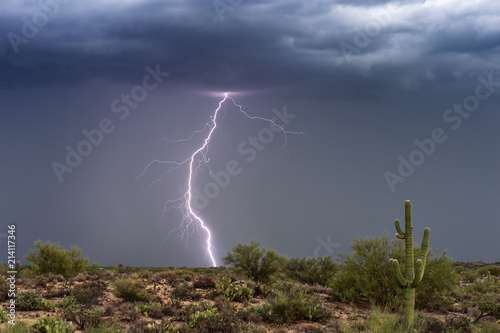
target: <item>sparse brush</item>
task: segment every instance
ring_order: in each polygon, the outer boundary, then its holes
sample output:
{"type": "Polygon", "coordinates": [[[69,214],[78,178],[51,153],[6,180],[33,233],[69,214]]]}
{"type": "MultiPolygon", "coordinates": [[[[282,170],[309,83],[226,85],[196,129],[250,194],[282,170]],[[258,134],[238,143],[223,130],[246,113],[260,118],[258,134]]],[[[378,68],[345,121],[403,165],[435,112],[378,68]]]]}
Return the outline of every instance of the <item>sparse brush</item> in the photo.
{"type": "Polygon", "coordinates": [[[59,318],[55,318],[43,316],[43,317],[36,319],[30,329],[34,333],[70,333],[75,332],[71,322],[67,322],[59,318]]]}
{"type": "Polygon", "coordinates": [[[129,278],[125,278],[123,279],[117,279],[111,283],[114,288],[113,293],[114,291],[115,296],[119,297],[126,301],[133,302],[137,301],[140,302],[148,301],[151,297],[150,293],[144,289],[144,284],[140,281],[129,278]]]}
{"type": "Polygon", "coordinates": [[[204,275],[199,276],[195,279],[193,284],[194,288],[207,289],[215,288],[215,280],[210,276],[206,274],[202,274],[204,275]]]}
{"type": "Polygon", "coordinates": [[[339,268],[338,266],[333,260],[331,256],[325,256],[323,257],[301,258],[303,259],[296,258],[292,258],[287,261],[285,267],[287,275],[296,280],[302,283],[313,285],[318,284],[322,286],[328,286],[332,281],[339,268]]]}
{"type": "Polygon", "coordinates": [[[42,299],[40,291],[34,290],[27,291],[21,292],[17,294],[16,305],[17,310],[22,311],[32,311],[41,310],[43,307],[42,303],[42,299]]]}
{"type": "Polygon", "coordinates": [[[86,305],[95,305],[99,304],[99,300],[103,295],[106,287],[103,283],[91,282],[92,283],[75,285],[69,294],[74,297],[78,303],[86,305]]]}

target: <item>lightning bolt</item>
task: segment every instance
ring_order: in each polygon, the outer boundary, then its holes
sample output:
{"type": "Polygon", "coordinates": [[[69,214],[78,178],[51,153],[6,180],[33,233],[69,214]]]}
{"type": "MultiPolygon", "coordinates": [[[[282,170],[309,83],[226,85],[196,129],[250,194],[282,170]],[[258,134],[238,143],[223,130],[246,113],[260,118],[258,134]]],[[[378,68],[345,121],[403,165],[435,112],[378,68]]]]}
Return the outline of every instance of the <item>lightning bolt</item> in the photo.
{"type": "Polygon", "coordinates": [[[182,161],[163,161],[155,158],[146,166],[141,174],[136,178],[135,185],[147,172],[153,165],[160,164],[167,168],[160,177],[153,181],[148,188],[150,188],[155,184],[162,181],[170,172],[188,164],[187,190],[182,196],[176,199],[166,201],[164,207],[163,218],[167,211],[173,208],[184,211],[179,227],[171,231],[167,237],[174,231],[182,229],[181,237],[190,236],[189,227],[196,222],[197,226],[201,227],[207,235],[206,242],[206,254],[209,257],[213,267],[218,267],[213,252],[215,248],[212,244],[212,234],[206,223],[194,210],[192,206],[193,193],[193,183],[196,177],[198,168],[204,165],[208,166],[209,159],[207,155],[209,144],[213,134],[218,125],[217,121],[219,113],[223,104],[229,99],[239,110],[247,119],[264,121],[271,124],[277,128],[283,133],[284,139],[283,149],[290,154],[286,148],[288,138],[286,134],[305,134],[302,132],[295,132],[286,130],[272,119],[250,115],[231,97],[225,92],[224,99],[220,100],[217,108],[211,117],[210,122],[206,123],[202,128],[193,132],[188,138],[176,140],[168,139],[164,139],[157,141],[157,143],[161,141],[178,143],[189,141],[197,134],[204,132],[208,127],[210,129],[201,146],[197,149],[187,158],[182,161]]]}

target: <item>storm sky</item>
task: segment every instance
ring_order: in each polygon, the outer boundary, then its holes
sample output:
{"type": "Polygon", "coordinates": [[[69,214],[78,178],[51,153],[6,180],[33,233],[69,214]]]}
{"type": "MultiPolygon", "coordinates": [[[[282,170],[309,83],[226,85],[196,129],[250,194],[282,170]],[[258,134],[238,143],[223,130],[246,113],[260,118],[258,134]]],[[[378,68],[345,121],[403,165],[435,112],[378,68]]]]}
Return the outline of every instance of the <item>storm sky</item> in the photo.
{"type": "MultiPolygon", "coordinates": [[[[37,239],[82,247],[84,255],[103,265],[160,266],[211,266],[205,247],[206,232],[195,223],[182,229],[182,211],[164,210],[168,201],[181,197],[186,192],[188,164],[151,163],[155,161],[184,161],[203,144],[218,104],[227,91],[252,119],[247,118],[229,99],[222,105],[216,128],[206,154],[209,163],[201,167],[193,183],[197,212],[211,229],[217,265],[232,246],[255,239],[293,258],[349,252],[353,238],[395,234],[394,218],[404,219],[404,200],[412,200],[414,239],[420,243],[425,226],[431,229],[430,247],[459,261],[500,261],[497,236],[500,231],[497,211],[500,183],[499,125],[500,69],[500,8],[496,0],[375,1],[125,0],[94,1],[60,0],[19,1],[4,0],[0,10],[0,126],[2,161],[0,169],[0,208],[2,245],[9,224],[17,224],[17,255],[20,260],[37,239]],[[272,119],[284,132],[256,117],[272,119]]],[[[7,256],[5,248],[0,257],[4,262],[7,256]]]]}

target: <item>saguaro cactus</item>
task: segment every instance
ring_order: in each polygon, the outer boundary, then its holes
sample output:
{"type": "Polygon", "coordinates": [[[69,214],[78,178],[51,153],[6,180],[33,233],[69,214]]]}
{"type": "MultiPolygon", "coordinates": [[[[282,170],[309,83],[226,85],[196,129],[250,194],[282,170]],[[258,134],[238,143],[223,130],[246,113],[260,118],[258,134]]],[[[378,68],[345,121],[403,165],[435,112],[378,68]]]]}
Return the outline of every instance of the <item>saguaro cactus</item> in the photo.
{"type": "Polygon", "coordinates": [[[395,225],[397,232],[395,236],[400,239],[405,239],[405,245],[406,258],[405,269],[405,275],[403,278],[398,260],[391,258],[389,261],[392,275],[396,283],[404,290],[405,312],[406,323],[409,329],[413,324],[414,319],[415,289],[421,281],[424,273],[426,263],[429,244],[430,228],[424,228],[424,234],[419,255],[419,259],[416,260],[416,267],[414,260],[412,224],[411,217],[411,209],[412,205],[408,199],[405,203],[405,232],[401,229],[399,220],[395,219],[395,225]]]}

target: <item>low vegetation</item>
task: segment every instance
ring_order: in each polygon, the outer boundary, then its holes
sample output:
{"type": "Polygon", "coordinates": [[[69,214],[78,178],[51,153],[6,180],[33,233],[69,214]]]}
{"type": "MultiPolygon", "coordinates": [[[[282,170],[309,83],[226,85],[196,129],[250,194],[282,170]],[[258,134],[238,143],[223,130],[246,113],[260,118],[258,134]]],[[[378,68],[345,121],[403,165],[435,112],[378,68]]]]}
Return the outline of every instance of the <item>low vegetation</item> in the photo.
{"type": "MultiPolygon", "coordinates": [[[[108,267],[89,266],[87,258],[82,262],[80,252],[65,251],[62,247],[40,242],[35,244],[39,252],[32,251],[32,260],[43,254],[49,254],[19,268],[16,301],[16,325],[8,324],[7,297],[1,300],[0,332],[73,332],[77,330],[96,333],[143,332],[208,332],[250,333],[279,332],[407,332],[403,314],[402,290],[394,283],[389,265],[389,258],[397,259],[403,266],[406,259],[403,242],[382,235],[369,238],[358,237],[353,240],[350,252],[335,259],[329,256],[309,258],[288,258],[253,241],[249,244],[238,244],[223,260],[229,267],[207,268],[144,268],[119,265],[108,267]],[[72,259],[62,265],[40,265],[41,262],[53,262],[67,255],[72,259]]],[[[470,263],[456,263],[444,253],[429,249],[422,282],[416,289],[413,331],[426,333],[443,332],[500,332],[500,264],[470,263]]],[[[0,270],[0,294],[3,290],[6,273],[0,270]]],[[[419,247],[415,246],[415,257],[418,258],[419,247]]]]}

